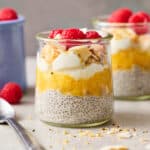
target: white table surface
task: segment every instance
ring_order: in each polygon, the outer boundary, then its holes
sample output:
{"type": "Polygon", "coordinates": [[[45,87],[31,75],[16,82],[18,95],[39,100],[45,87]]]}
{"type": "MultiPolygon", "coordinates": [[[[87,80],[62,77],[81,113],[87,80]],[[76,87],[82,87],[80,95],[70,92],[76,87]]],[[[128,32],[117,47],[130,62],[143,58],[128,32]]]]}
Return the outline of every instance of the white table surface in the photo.
{"type": "MultiPolygon", "coordinates": [[[[115,110],[113,120],[123,128],[137,128],[136,135],[130,138],[122,139],[118,138],[118,136],[114,135],[107,134],[102,137],[98,137],[80,136],[80,129],[73,129],[53,127],[43,123],[36,118],[34,112],[34,95],[35,73],[35,58],[27,58],[27,80],[30,87],[27,92],[24,96],[20,105],[12,106],[15,108],[17,119],[30,134],[34,138],[39,142],[44,149],[49,150],[100,150],[103,146],[110,145],[124,145],[128,146],[130,150],[145,150],[150,142],[150,101],[133,102],[127,101],[115,101],[115,110]],[[69,132],[68,134],[64,134],[64,132],[69,132]],[[145,131],[147,133],[142,133],[145,131]],[[35,130],[35,132],[32,131],[35,130]]],[[[15,133],[9,126],[5,125],[0,125],[0,150],[24,150],[24,148],[18,137],[17,137],[15,133]]],[[[112,128],[111,123],[109,123],[101,127],[91,128],[82,129],[84,133],[87,130],[94,133],[98,133],[102,127],[112,128]]]]}

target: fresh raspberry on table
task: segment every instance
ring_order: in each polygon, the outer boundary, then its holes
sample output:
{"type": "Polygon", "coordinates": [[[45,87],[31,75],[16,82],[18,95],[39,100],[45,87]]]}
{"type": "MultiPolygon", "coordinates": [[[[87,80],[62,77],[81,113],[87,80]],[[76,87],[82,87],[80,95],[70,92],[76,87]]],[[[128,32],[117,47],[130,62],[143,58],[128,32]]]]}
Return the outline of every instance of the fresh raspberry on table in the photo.
{"type": "Polygon", "coordinates": [[[89,39],[101,38],[101,37],[98,32],[94,31],[87,31],[86,34],[86,38],[89,39]]]}
{"type": "Polygon", "coordinates": [[[12,82],[8,82],[8,84],[7,82],[1,90],[0,93],[0,97],[4,98],[6,100],[11,104],[18,104],[20,101],[22,97],[23,93],[22,94],[22,90],[20,86],[21,85],[16,84],[18,83],[12,82]]]}
{"type": "Polygon", "coordinates": [[[53,29],[55,30],[51,30],[48,37],[51,38],[55,38],[56,36],[56,35],[60,34],[60,36],[63,31],[63,29],[53,29]]]}
{"type": "Polygon", "coordinates": [[[119,23],[127,23],[129,18],[132,14],[133,13],[130,9],[126,8],[120,8],[118,9],[113,12],[112,13],[109,17],[108,20],[108,22],[119,23]]]}
{"type": "Polygon", "coordinates": [[[17,12],[13,9],[11,8],[3,8],[1,9],[0,10],[0,21],[3,21],[14,20],[18,18],[17,12]]]}
{"type": "Polygon", "coordinates": [[[150,19],[148,15],[148,14],[142,12],[138,12],[134,14],[129,18],[129,23],[135,23],[134,27],[133,25],[133,29],[137,34],[141,35],[139,34],[144,34],[148,32],[149,32],[149,25],[146,25],[147,22],[148,23],[150,19]],[[142,25],[139,24],[138,23],[146,23],[144,24],[143,25],[141,24],[142,25]]]}
{"type": "Polygon", "coordinates": [[[71,28],[63,30],[62,35],[61,33],[61,38],[64,39],[84,39],[85,38],[85,34],[79,29],[75,28],[71,28]]]}

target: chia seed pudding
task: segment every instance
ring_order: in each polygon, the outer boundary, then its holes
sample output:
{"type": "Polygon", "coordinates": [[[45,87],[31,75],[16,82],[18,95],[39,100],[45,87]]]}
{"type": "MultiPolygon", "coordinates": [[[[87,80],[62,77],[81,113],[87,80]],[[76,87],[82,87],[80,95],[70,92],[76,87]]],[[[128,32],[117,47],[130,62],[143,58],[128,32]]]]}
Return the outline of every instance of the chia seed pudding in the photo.
{"type": "Polygon", "coordinates": [[[88,31],[77,29],[52,30],[50,34],[46,33],[40,33],[38,37],[40,44],[40,50],[37,54],[37,69],[36,92],[36,96],[35,107],[37,116],[43,121],[47,122],[53,125],[69,127],[86,127],[98,125],[102,124],[110,120],[112,116],[113,110],[113,101],[112,78],[110,62],[107,51],[107,45],[109,42],[111,36],[105,33],[102,37],[99,32],[93,31],[88,31]],[[63,36],[77,36],[73,33],[76,33],[79,37],[83,36],[88,35],[87,38],[77,40],[73,39],[64,41],[63,36]],[[95,39],[90,39],[91,34],[92,35],[96,36],[95,39]]]}
{"type": "Polygon", "coordinates": [[[81,124],[94,123],[103,121],[108,120],[111,118],[113,111],[113,102],[112,97],[108,96],[109,97],[89,96],[85,96],[83,97],[79,96],[63,95],[60,93],[54,90],[49,90],[41,94],[37,94],[36,97],[36,111],[39,115],[40,119],[44,121],[49,122],[60,124],[76,124],[80,123],[81,124]]]}
{"type": "Polygon", "coordinates": [[[121,96],[137,96],[148,95],[150,92],[150,71],[145,71],[138,67],[139,66],[134,66],[131,70],[117,71],[116,70],[113,74],[113,85],[115,90],[114,91],[114,95],[118,97],[121,96]]]}

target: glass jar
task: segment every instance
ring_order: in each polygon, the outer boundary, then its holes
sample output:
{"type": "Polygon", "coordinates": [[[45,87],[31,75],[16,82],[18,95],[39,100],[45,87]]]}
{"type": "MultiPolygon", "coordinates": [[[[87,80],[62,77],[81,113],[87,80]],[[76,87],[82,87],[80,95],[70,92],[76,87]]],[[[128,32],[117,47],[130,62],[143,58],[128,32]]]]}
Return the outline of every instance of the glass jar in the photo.
{"type": "Polygon", "coordinates": [[[117,99],[134,100],[143,100],[150,99],[150,23],[111,23],[107,22],[107,20],[108,16],[104,16],[102,17],[98,17],[93,20],[93,24],[96,29],[100,29],[109,32],[114,35],[113,36],[113,37],[110,43],[111,43],[112,68],[113,76],[113,81],[114,95],[117,99]]]}
{"type": "Polygon", "coordinates": [[[39,42],[39,50],[37,53],[37,67],[36,90],[36,94],[35,107],[37,115],[41,120],[55,126],[72,127],[87,127],[99,125],[104,123],[110,120],[112,116],[113,110],[113,100],[112,81],[110,60],[108,54],[107,50],[107,46],[111,38],[110,34],[105,35],[102,39],[95,39],[89,40],[85,39],[81,40],[59,40],[47,38],[49,33],[48,32],[38,33],[37,38],[39,42]]]}

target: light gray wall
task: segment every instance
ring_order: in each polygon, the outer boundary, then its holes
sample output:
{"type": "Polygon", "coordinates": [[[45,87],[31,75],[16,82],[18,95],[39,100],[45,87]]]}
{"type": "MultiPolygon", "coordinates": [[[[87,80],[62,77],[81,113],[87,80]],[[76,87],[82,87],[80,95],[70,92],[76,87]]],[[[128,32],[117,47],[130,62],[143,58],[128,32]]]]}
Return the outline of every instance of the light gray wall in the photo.
{"type": "Polygon", "coordinates": [[[53,28],[64,27],[90,27],[90,20],[93,16],[97,16],[97,15],[109,13],[113,10],[119,7],[129,7],[135,10],[145,10],[150,12],[150,0],[0,0],[0,7],[4,7],[7,6],[15,8],[19,13],[23,14],[26,18],[25,30],[26,50],[26,54],[29,55],[35,55],[37,47],[37,43],[35,39],[35,34],[38,32],[46,30],[53,28]]]}

